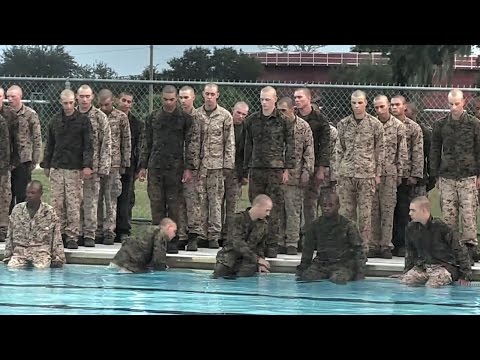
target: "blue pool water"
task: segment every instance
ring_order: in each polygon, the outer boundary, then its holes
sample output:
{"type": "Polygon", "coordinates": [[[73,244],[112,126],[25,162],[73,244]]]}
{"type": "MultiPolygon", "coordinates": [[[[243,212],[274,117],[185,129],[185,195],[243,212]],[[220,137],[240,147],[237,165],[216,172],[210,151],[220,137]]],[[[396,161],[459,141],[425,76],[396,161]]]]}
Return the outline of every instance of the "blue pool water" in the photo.
{"type": "Polygon", "coordinates": [[[154,272],[142,274],[122,274],[103,266],[68,265],[61,269],[36,270],[32,269],[10,269],[0,265],[0,314],[193,314],[275,314],[279,315],[332,314],[480,314],[480,288],[453,286],[437,289],[421,287],[411,288],[400,284],[394,279],[371,278],[341,286],[326,281],[311,283],[295,282],[293,274],[272,274],[234,280],[210,279],[211,271],[170,269],[166,272],[154,272]]]}

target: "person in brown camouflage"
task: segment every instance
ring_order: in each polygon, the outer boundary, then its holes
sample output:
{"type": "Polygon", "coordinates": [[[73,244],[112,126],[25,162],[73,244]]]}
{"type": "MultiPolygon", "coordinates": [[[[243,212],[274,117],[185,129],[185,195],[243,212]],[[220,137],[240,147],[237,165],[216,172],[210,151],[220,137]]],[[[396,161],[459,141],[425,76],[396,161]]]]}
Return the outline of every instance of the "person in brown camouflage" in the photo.
{"type": "Polygon", "coordinates": [[[294,124],[295,151],[295,167],[289,171],[289,180],[285,187],[284,199],[285,203],[283,214],[284,218],[282,222],[284,229],[279,229],[282,237],[278,247],[278,252],[282,254],[292,255],[296,255],[300,240],[300,236],[301,214],[304,203],[304,196],[305,188],[309,186],[309,181],[314,175],[314,164],[315,160],[314,149],[314,140],[311,127],[307,122],[295,114],[294,104],[292,99],[288,97],[282,97],[277,104],[277,108],[287,120],[294,124]]]}
{"type": "Polygon", "coordinates": [[[103,238],[103,245],[113,245],[116,235],[115,231],[117,214],[117,200],[122,191],[121,177],[130,166],[131,154],[131,135],[129,121],[127,115],[123,112],[113,107],[114,99],[113,93],[108,89],[102,89],[99,93],[98,97],[101,111],[106,115],[110,127],[111,135],[111,166],[108,175],[103,177],[100,181],[99,195],[97,213],[97,227],[96,238],[103,238]]]}
{"type": "Polygon", "coordinates": [[[382,123],[376,118],[366,112],[367,99],[364,91],[356,90],[351,96],[352,115],[340,120],[337,126],[338,138],[336,146],[337,178],[337,191],[339,195],[342,211],[349,220],[356,221],[356,210],[358,204],[358,221],[360,233],[364,242],[365,249],[368,253],[368,247],[371,242],[371,221],[372,203],[376,188],[380,183],[385,161],[384,154],[384,132],[382,123]]]}
{"type": "Polygon", "coordinates": [[[10,206],[11,211],[15,204],[25,201],[27,183],[31,181],[31,175],[32,171],[39,163],[42,146],[42,137],[39,117],[35,110],[27,106],[22,102],[23,92],[21,88],[17,85],[13,85],[7,89],[7,98],[9,102],[10,108],[16,112],[18,124],[18,139],[20,160],[18,165],[11,171],[11,184],[12,200],[10,206]]]}
{"type": "Polygon", "coordinates": [[[366,259],[359,231],[356,224],[338,213],[340,207],[339,196],[335,193],[326,193],[321,196],[320,204],[322,215],[306,228],[304,244],[300,265],[297,266],[297,280],[306,281],[311,281],[327,279],[338,284],[343,284],[353,280],[362,280],[365,276],[365,269],[366,259]],[[316,255],[312,261],[313,253],[316,248],[316,255]]]}
{"type": "Polygon", "coordinates": [[[458,232],[439,219],[433,218],[431,214],[431,203],[426,196],[414,198],[410,204],[409,213],[412,220],[406,228],[406,252],[404,274],[400,276],[401,282],[410,285],[424,285],[434,287],[444,286],[458,280],[458,284],[466,286],[470,284],[472,273],[468,251],[463,242],[459,241],[458,232]]]}
{"type": "Polygon", "coordinates": [[[123,241],[121,247],[114,257],[110,265],[112,267],[118,268],[122,272],[130,272],[135,273],[147,271],[149,265],[153,266],[153,270],[163,271],[167,269],[167,254],[166,256],[167,245],[176,235],[177,227],[176,223],[170,218],[163,218],[158,225],[151,226],[143,237],[136,237],[126,236],[123,241]]]}
{"type": "Polygon", "coordinates": [[[377,257],[391,259],[392,255],[391,251],[393,248],[392,239],[394,212],[397,200],[397,187],[401,182],[404,164],[408,158],[407,149],[405,127],[402,122],[391,115],[389,111],[389,103],[388,98],[384,95],[379,95],[374,98],[374,107],[378,118],[381,122],[384,128],[385,154],[385,165],[381,176],[381,180],[374,195],[372,207],[372,241],[369,247],[368,257],[377,257]]]}
{"type": "Polygon", "coordinates": [[[241,212],[234,215],[230,230],[223,247],[217,254],[216,259],[216,263],[213,274],[213,278],[218,278],[220,277],[229,278],[253,276],[256,272],[263,273],[268,273],[270,268],[269,262],[265,259],[264,252],[268,228],[266,219],[270,214],[272,207],[272,200],[264,194],[260,194],[252,201],[252,206],[241,212]]]}
{"type": "Polygon", "coordinates": [[[4,106],[3,102],[5,97],[4,89],[0,87],[0,242],[4,242],[7,234],[9,209],[12,198],[11,187],[11,170],[18,166],[20,161],[19,154],[18,127],[18,119],[16,113],[10,107],[4,106]]]}
{"type": "Polygon", "coordinates": [[[60,230],[60,224],[53,207],[42,201],[43,187],[41,182],[34,180],[27,185],[26,196],[26,202],[19,203],[14,208],[11,213],[7,239],[5,245],[5,250],[3,262],[10,267],[22,267],[32,265],[36,268],[61,267],[65,264],[66,260],[60,230]]]}
{"type": "Polygon", "coordinates": [[[423,133],[421,127],[415,122],[405,115],[406,105],[406,100],[404,96],[400,95],[396,95],[391,98],[390,105],[391,114],[405,125],[407,148],[407,158],[404,164],[403,175],[401,184],[397,188],[397,202],[394,213],[394,221],[392,242],[394,246],[393,255],[400,256],[405,256],[405,228],[409,222],[408,213],[409,204],[413,197],[415,187],[424,178],[424,152],[423,133]]]}
{"type": "Polygon", "coordinates": [[[232,115],[235,139],[235,167],[233,170],[229,169],[224,169],[225,185],[225,194],[222,209],[222,216],[223,220],[221,241],[218,245],[222,246],[223,240],[227,238],[228,230],[230,224],[232,220],[233,215],[237,210],[237,206],[242,194],[242,186],[247,184],[249,182],[246,181],[247,175],[243,173],[244,146],[245,142],[245,134],[244,123],[245,119],[248,115],[249,108],[248,104],[242,101],[238,101],[234,106],[232,110],[232,115]]]}

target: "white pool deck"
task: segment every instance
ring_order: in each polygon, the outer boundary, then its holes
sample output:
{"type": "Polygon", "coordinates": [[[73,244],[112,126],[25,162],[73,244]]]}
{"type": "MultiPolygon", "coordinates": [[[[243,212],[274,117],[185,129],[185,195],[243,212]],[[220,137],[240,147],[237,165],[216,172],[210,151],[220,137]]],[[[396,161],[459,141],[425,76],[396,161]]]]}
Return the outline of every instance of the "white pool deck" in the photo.
{"type": "MultiPolygon", "coordinates": [[[[121,246],[117,243],[111,246],[103,245],[97,245],[93,248],[80,247],[74,250],[65,249],[67,264],[108,265],[121,246]]],[[[168,260],[168,265],[173,268],[184,268],[213,270],[215,262],[215,257],[218,250],[214,249],[202,249],[196,252],[179,251],[179,254],[167,254],[168,260]]],[[[367,276],[378,277],[383,277],[401,273],[404,265],[404,258],[398,257],[391,259],[369,258],[367,264],[367,276]]],[[[278,257],[273,259],[267,258],[271,265],[271,272],[288,273],[295,273],[295,268],[300,262],[301,254],[293,255],[287,255],[279,254],[278,257]]],[[[480,281],[480,263],[477,262],[473,268],[474,280],[480,281]]],[[[0,243],[0,259],[3,259],[4,249],[4,243],[0,243]]]]}

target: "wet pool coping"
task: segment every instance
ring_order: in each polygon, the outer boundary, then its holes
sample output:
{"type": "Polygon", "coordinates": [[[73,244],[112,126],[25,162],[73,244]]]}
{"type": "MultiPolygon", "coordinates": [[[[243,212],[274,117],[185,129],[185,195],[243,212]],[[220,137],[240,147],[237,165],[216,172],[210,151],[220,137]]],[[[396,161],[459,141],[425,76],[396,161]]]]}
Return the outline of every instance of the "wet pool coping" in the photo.
{"type": "MultiPolygon", "coordinates": [[[[80,247],[74,250],[70,249],[65,250],[67,264],[102,265],[108,265],[120,247],[120,244],[115,244],[111,246],[105,245],[97,245],[93,248],[80,247]]],[[[200,249],[196,252],[179,251],[179,254],[167,254],[168,265],[173,268],[181,268],[196,269],[213,270],[215,262],[215,257],[218,250],[214,249],[200,249]]],[[[402,273],[404,265],[404,258],[400,257],[394,257],[391,259],[369,258],[367,264],[367,276],[376,277],[382,277],[402,273]]],[[[294,273],[296,267],[300,262],[301,254],[293,255],[289,255],[279,254],[278,257],[273,259],[267,258],[271,265],[271,271],[279,273],[294,273]]],[[[480,281],[480,263],[477,262],[473,268],[474,280],[480,281]]],[[[3,259],[4,251],[4,243],[0,243],[0,259],[3,259]]]]}

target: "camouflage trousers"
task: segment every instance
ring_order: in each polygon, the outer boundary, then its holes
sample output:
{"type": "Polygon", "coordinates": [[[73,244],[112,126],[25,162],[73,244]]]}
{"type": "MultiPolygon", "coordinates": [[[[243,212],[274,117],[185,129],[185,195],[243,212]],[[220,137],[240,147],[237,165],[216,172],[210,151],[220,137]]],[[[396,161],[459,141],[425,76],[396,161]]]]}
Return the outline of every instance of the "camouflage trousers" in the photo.
{"type": "Polygon", "coordinates": [[[371,241],[368,247],[375,250],[386,249],[393,249],[392,239],[394,212],[397,200],[397,176],[381,176],[381,181],[373,197],[372,208],[372,236],[371,241]]]}
{"type": "Polygon", "coordinates": [[[303,203],[303,216],[304,226],[306,226],[313,222],[318,216],[318,202],[321,189],[318,183],[316,182],[315,175],[311,175],[308,185],[304,188],[301,188],[304,190],[303,203]]]}
{"type": "Polygon", "coordinates": [[[97,212],[97,225],[96,236],[98,239],[107,235],[115,236],[116,221],[117,215],[117,200],[122,191],[121,177],[119,172],[119,168],[111,168],[109,175],[100,179],[100,183],[97,212]]]}
{"type": "Polygon", "coordinates": [[[188,183],[184,183],[183,185],[184,205],[180,215],[180,221],[178,233],[180,240],[187,240],[187,233],[203,233],[203,230],[200,230],[202,225],[197,187],[198,175],[198,171],[192,171],[192,181],[188,183]]]}
{"type": "Polygon", "coordinates": [[[168,216],[169,217],[178,224],[180,219],[179,214],[182,208],[183,196],[183,188],[181,180],[183,175],[183,171],[181,168],[164,170],[166,169],[148,168],[148,174],[147,191],[149,196],[153,225],[158,225],[163,218],[168,216]]]}
{"type": "Polygon", "coordinates": [[[428,193],[426,189],[426,185],[422,184],[418,184],[414,186],[412,190],[412,194],[413,198],[421,196],[428,196],[428,193]]]}
{"type": "Polygon", "coordinates": [[[80,170],[57,169],[51,168],[50,173],[51,203],[60,222],[60,231],[67,236],[69,240],[73,240],[77,241],[80,234],[80,227],[81,223],[80,214],[83,195],[83,185],[80,170]]]}
{"type": "Polygon", "coordinates": [[[228,229],[232,222],[233,216],[237,210],[237,206],[242,194],[242,190],[241,179],[238,178],[236,170],[231,170],[226,172],[226,175],[224,179],[225,191],[224,200],[222,203],[222,215],[223,223],[221,237],[223,239],[227,239],[228,229]]]}
{"type": "Polygon", "coordinates": [[[314,261],[311,265],[300,274],[299,280],[306,281],[315,281],[319,280],[328,279],[333,282],[338,283],[344,283],[353,280],[355,274],[352,268],[343,264],[328,264],[314,261]]]}
{"type": "Polygon", "coordinates": [[[196,183],[196,187],[198,194],[198,207],[195,209],[196,213],[195,218],[198,219],[198,227],[193,230],[193,233],[197,234],[200,240],[217,241],[220,239],[222,228],[222,205],[224,197],[224,182],[223,169],[203,169],[199,171],[196,183]]]}
{"type": "Polygon", "coordinates": [[[423,269],[416,266],[408,271],[408,272],[401,277],[401,282],[410,285],[421,285],[425,284],[427,286],[434,287],[438,287],[448,285],[453,282],[451,273],[444,267],[440,265],[428,265],[423,269]]]}
{"type": "Polygon", "coordinates": [[[287,247],[293,245],[296,249],[300,238],[302,205],[304,202],[304,197],[303,199],[305,189],[303,187],[296,185],[285,185],[285,190],[284,199],[285,203],[283,215],[285,219],[281,222],[285,225],[285,236],[280,239],[279,245],[287,247]]]}
{"type": "Polygon", "coordinates": [[[44,250],[38,250],[38,247],[26,247],[18,245],[14,248],[14,253],[11,257],[8,263],[8,267],[16,267],[14,268],[22,267],[26,267],[32,265],[36,268],[46,268],[50,267],[51,261],[51,256],[44,250]]]}
{"type": "Polygon", "coordinates": [[[97,213],[98,203],[100,184],[100,178],[95,172],[90,179],[85,179],[83,182],[83,201],[80,214],[81,222],[81,231],[80,231],[84,238],[88,238],[95,239],[95,235],[97,228],[97,213]]]}
{"type": "Polygon", "coordinates": [[[464,178],[457,180],[453,179],[439,178],[439,183],[441,204],[441,208],[444,220],[447,224],[462,233],[461,239],[465,242],[476,246],[478,245],[477,238],[477,201],[476,176],[464,178]],[[459,226],[459,215],[462,219],[462,230],[459,226]]]}
{"type": "Polygon", "coordinates": [[[258,265],[256,262],[254,263],[248,258],[244,258],[237,260],[233,266],[230,266],[223,262],[222,259],[217,259],[214,269],[213,276],[214,278],[225,277],[249,277],[254,275],[258,270],[258,265]]]}
{"type": "Polygon", "coordinates": [[[266,247],[277,250],[279,242],[285,237],[283,231],[284,227],[283,222],[283,215],[285,203],[284,198],[284,185],[282,185],[283,169],[278,169],[255,168],[250,170],[249,179],[249,197],[251,204],[256,196],[262,194],[268,195],[272,199],[273,205],[270,216],[268,220],[268,232],[269,234],[266,241],[266,247]]]}
{"type": "Polygon", "coordinates": [[[371,227],[372,203],[375,192],[375,178],[359,178],[343,177],[338,180],[337,190],[340,200],[341,207],[340,212],[350,220],[356,222],[357,218],[356,210],[358,204],[358,226],[363,241],[363,245],[366,253],[368,252],[368,247],[371,242],[371,235],[372,231],[371,227]]]}
{"type": "Polygon", "coordinates": [[[11,200],[12,195],[11,190],[11,175],[10,171],[7,171],[6,174],[0,175],[0,228],[7,228],[9,221],[9,208],[11,200]]]}

